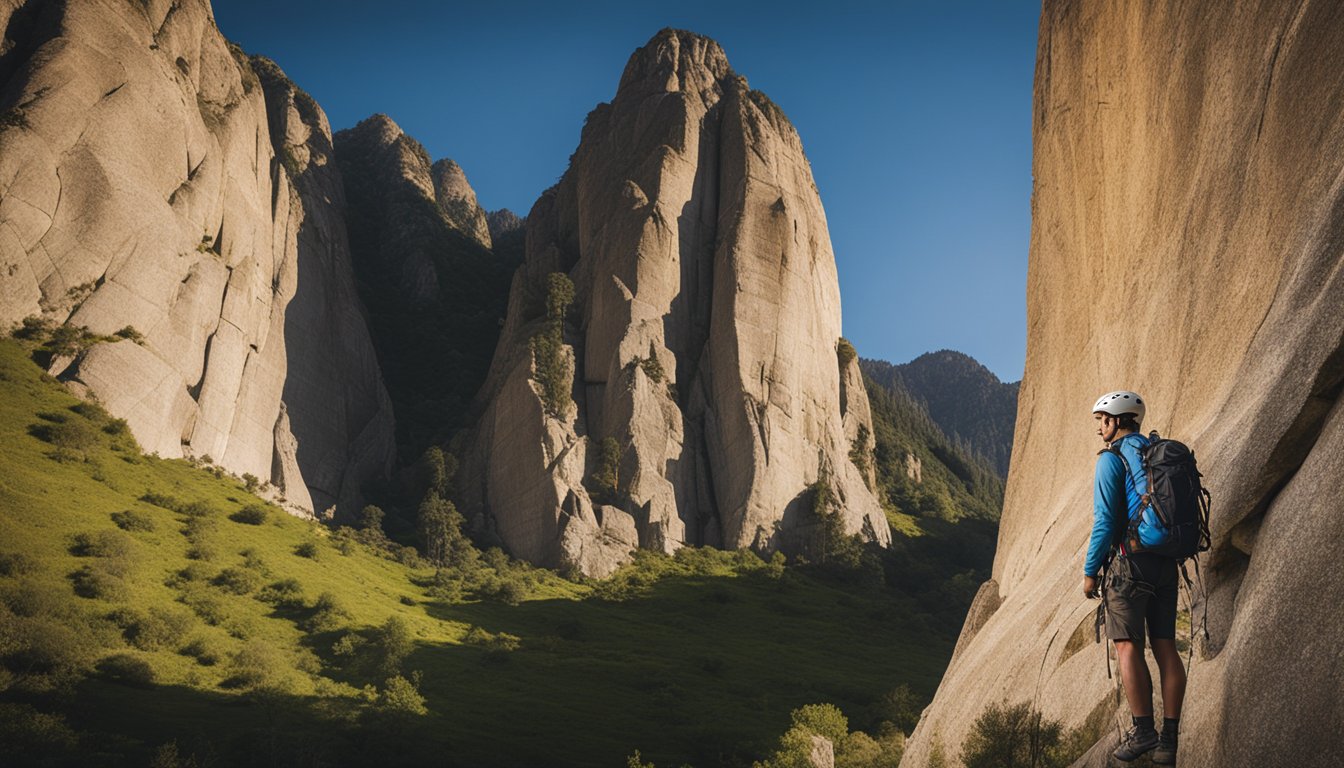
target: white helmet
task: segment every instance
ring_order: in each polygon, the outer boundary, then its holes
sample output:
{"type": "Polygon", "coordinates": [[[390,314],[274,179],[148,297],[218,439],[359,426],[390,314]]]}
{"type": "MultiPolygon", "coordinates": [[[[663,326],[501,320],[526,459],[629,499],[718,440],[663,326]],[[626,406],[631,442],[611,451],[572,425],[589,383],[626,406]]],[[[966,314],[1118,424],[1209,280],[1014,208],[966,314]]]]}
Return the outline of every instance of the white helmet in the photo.
{"type": "Polygon", "coordinates": [[[1092,409],[1092,413],[1101,412],[1116,416],[1130,413],[1134,414],[1136,423],[1141,424],[1146,412],[1146,407],[1143,400],[1137,393],[1130,391],[1114,391],[1103,395],[1097,400],[1092,409]]]}

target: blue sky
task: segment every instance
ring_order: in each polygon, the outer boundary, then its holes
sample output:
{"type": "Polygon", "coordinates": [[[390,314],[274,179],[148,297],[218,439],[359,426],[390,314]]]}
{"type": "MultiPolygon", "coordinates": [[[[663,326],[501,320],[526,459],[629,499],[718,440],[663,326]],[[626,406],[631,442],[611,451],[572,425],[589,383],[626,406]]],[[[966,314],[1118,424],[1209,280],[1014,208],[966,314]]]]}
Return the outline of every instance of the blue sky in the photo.
{"type": "Polygon", "coordinates": [[[216,0],[215,13],[222,32],[250,52],[270,56],[324,107],[336,131],[381,111],[424,144],[433,158],[451,157],[464,168],[483,206],[526,213],[538,195],[563,173],[588,110],[612,97],[628,56],[662,27],[686,28],[719,40],[735,70],[779,105],[800,130],[827,213],[840,276],[844,331],[862,355],[899,363],[944,347],[971,354],[1007,382],[1021,378],[1025,351],[1025,286],[1030,219],[1031,100],[1039,1],[754,3],[714,2],[541,2],[481,3],[216,0]]]}

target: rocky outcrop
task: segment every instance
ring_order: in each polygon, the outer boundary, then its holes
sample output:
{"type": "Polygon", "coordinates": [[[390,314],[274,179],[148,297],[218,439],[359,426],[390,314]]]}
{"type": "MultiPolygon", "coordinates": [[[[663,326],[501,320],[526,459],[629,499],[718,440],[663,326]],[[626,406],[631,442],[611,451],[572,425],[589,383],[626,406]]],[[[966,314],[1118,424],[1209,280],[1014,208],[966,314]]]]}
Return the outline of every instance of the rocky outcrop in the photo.
{"type": "MultiPolygon", "coordinates": [[[[1344,504],[1336,490],[1344,462],[1344,269],[1344,65],[1344,5],[1308,0],[1257,4],[1086,4],[1046,1],[1041,21],[1035,94],[1033,227],[1028,288],[1028,351],[991,596],[977,596],[979,629],[962,635],[956,655],[906,751],[903,766],[924,766],[936,739],[953,750],[988,703],[1031,701],[1047,716],[1077,727],[1095,707],[1116,711],[1100,650],[1088,636],[1094,605],[1080,595],[1081,565],[1090,524],[1091,480],[1096,443],[1087,411],[1098,393],[1118,387],[1138,389],[1149,401],[1147,426],[1191,443],[1213,495],[1213,548],[1202,562],[1209,600],[1195,609],[1197,619],[1207,611],[1209,640],[1198,644],[1190,674],[1178,761],[1183,766],[1336,765],[1344,749],[1339,643],[1344,616],[1328,597],[1344,587],[1344,575],[1326,565],[1344,545],[1344,504]]],[[[1102,766],[1106,754],[1098,748],[1078,764],[1102,766]]]]}
{"type": "Polygon", "coordinates": [[[690,33],[664,30],[630,58],[613,101],[590,113],[569,170],[528,214],[527,258],[514,279],[507,320],[481,400],[484,416],[467,450],[462,475],[467,508],[483,510],[513,554],[538,562],[601,575],[629,557],[629,541],[595,531],[635,529],[641,547],[670,551],[685,543],[774,550],[798,545],[820,527],[811,512],[817,487],[830,487],[844,531],[885,543],[890,537],[883,513],[849,456],[846,412],[857,433],[862,387],[847,392],[852,407],[842,411],[839,292],[825,216],[798,135],[778,108],[734,73],[717,43],[690,33]],[[553,272],[569,276],[575,300],[559,330],[546,313],[553,272]],[[587,542],[576,560],[571,540],[587,542]]]}
{"type": "Polygon", "coordinates": [[[465,424],[466,406],[484,381],[500,330],[514,261],[494,257],[484,217],[462,172],[450,159],[433,163],[424,147],[387,116],[378,113],[335,135],[336,157],[344,181],[346,218],[355,273],[389,394],[397,414],[397,444],[404,464],[413,463],[429,445],[440,445],[465,424]]]}
{"type": "Polygon", "coordinates": [[[526,222],[509,209],[505,208],[486,213],[487,226],[492,239],[496,239],[504,235],[523,229],[526,222]]]}
{"type": "Polygon", "coordinates": [[[123,416],[144,448],[164,456],[210,456],[222,467],[273,481],[294,504],[309,510],[357,503],[360,482],[385,472],[391,455],[391,413],[353,289],[327,120],[318,107],[268,62],[250,59],[223,39],[204,0],[135,3],[31,1],[0,5],[0,83],[0,324],[35,314],[107,335],[131,325],[143,338],[96,345],[74,359],[55,359],[52,371],[123,416]]]}
{"type": "Polygon", "coordinates": [[[492,241],[485,211],[480,206],[463,170],[453,160],[445,158],[437,161],[430,167],[436,202],[450,224],[486,248],[492,248],[492,241]]]}

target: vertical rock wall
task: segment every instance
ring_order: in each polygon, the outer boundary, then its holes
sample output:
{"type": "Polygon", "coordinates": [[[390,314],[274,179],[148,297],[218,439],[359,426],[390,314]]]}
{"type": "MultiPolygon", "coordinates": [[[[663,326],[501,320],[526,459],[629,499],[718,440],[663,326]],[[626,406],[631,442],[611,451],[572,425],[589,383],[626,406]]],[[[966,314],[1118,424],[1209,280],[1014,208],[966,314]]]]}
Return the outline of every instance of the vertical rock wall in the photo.
{"type": "MultiPolygon", "coordinates": [[[[840,336],[839,291],[825,218],[799,138],[780,110],[733,73],[717,43],[689,33],[665,30],[632,56],[613,100],[590,113],[569,170],[528,214],[527,260],[514,279],[507,322],[481,402],[485,413],[463,466],[468,505],[486,510],[502,540],[520,557],[601,575],[625,560],[632,544],[668,551],[687,543],[768,550],[797,545],[813,525],[810,485],[824,477],[837,496],[844,529],[884,543],[889,536],[883,513],[849,457],[836,346],[840,336]],[[555,417],[545,410],[529,344],[544,329],[547,276],[554,271],[569,274],[577,293],[564,334],[574,404],[555,417]],[[619,445],[617,493],[597,504],[590,489],[603,441],[619,445]]],[[[862,419],[867,403],[860,384],[849,419],[862,419]]]]}
{"type": "MultiPolygon", "coordinates": [[[[1091,481],[1097,441],[1088,409],[1098,393],[1120,387],[1141,391],[1150,405],[1145,426],[1191,443],[1214,497],[1213,548],[1204,561],[1209,639],[1198,646],[1189,678],[1179,764],[1186,766],[1335,766],[1344,752],[1344,659],[1338,647],[1344,615],[1332,601],[1344,579],[1330,564],[1344,543],[1344,503],[1336,490],[1344,460],[1344,268],[1344,5],[1326,0],[1227,3],[1046,2],[1041,21],[1035,92],[1033,221],[1028,294],[1028,351],[993,583],[982,590],[939,691],[910,742],[902,765],[923,767],[937,741],[953,756],[976,718],[990,703],[1030,701],[1047,716],[1076,727],[1092,712],[1127,716],[1091,637],[1092,604],[1081,596],[1082,563],[1091,521],[1091,481]]],[[[1102,743],[1080,764],[1103,765],[1110,746],[1102,743]]],[[[1109,716],[1099,736],[1114,737],[1109,716]]]]}
{"type": "Polygon", "coordinates": [[[145,2],[28,0],[0,5],[5,38],[0,64],[0,324],[37,314],[107,335],[132,325],[144,338],[97,344],[72,360],[53,360],[53,372],[102,400],[114,414],[125,417],[144,448],[164,456],[207,455],[232,472],[269,479],[304,510],[357,502],[360,481],[386,471],[391,454],[391,414],[353,289],[328,126],[321,110],[268,63],[254,63],[222,38],[205,0],[145,2]]]}

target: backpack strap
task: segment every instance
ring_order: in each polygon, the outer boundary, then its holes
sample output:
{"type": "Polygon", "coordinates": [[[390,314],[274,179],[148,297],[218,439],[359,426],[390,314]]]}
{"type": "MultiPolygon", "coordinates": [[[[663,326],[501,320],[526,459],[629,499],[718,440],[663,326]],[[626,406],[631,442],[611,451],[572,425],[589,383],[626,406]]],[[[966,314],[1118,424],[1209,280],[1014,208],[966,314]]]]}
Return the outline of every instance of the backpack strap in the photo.
{"type": "Polygon", "coordinates": [[[1112,541],[1112,552],[1118,551],[1121,555],[1131,554],[1135,547],[1125,545],[1128,534],[1133,533],[1132,540],[1137,543],[1138,539],[1136,523],[1128,518],[1128,487],[1134,483],[1131,467],[1118,447],[1113,445],[1109,445],[1097,453],[1112,453],[1120,460],[1125,473],[1125,510],[1117,521],[1118,525],[1112,541]],[[1131,526],[1135,529],[1131,532],[1131,526]]]}

